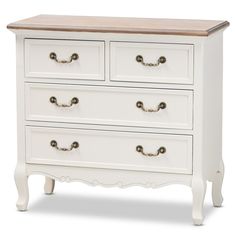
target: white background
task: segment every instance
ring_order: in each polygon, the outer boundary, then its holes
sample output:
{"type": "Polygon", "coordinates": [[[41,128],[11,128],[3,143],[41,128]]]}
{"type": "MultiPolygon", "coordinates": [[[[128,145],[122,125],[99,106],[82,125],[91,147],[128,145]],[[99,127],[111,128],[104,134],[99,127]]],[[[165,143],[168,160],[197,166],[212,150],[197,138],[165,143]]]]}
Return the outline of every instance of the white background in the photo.
{"type": "Polygon", "coordinates": [[[222,235],[228,231],[230,235],[235,235],[235,214],[236,208],[235,204],[236,156],[235,122],[236,118],[236,94],[235,90],[236,84],[236,61],[235,57],[236,51],[236,31],[235,27],[236,19],[234,0],[198,0],[194,1],[188,0],[115,0],[74,0],[55,1],[49,0],[1,0],[0,5],[0,136],[0,203],[2,204],[0,212],[0,235],[68,235],[120,235],[191,235],[222,235]],[[225,32],[224,37],[224,92],[223,149],[226,171],[223,189],[224,201],[222,208],[212,208],[209,183],[205,201],[205,213],[206,217],[203,226],[199,227],[192,226],[191,215],[191,203],[192,197],[190,188],[183,186],[175,185],[157,189],[147,189],[136,187],[126,189],[94,187],[87,186],[81,183],[57,183],[54,196],[44,196],[43,191],[44,177],[34,176],[29,178],[30,194],[29,212],[17,212],[15,206],[17,194],[13,178],[13,174],[16,162],[16,122],[15,69],[15,36],[5,28],[8,23],[38,14],[91,15],[178,18],[214,19],[230,21],[231,25],[225,32]]]}

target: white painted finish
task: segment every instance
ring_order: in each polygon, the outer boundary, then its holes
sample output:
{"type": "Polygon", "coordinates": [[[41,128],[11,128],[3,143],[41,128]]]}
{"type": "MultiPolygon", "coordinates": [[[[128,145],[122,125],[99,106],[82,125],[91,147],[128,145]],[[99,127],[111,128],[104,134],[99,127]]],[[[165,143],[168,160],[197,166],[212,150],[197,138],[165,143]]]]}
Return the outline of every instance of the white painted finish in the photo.
{"type": "Polygon", "coordinates": [[[70,182],[79,181],[88,184],[92,186],[117,187],[124,188],[134,186],[141,186],[147,188],[156,188],[166,186],[170,184],[182,184],[191,187],[192,179],[192,175],[181,174],[152,172],[123,170],[113,169],[89,168],[69,166],[55,166],[49,165],[31,164],[27,164],[27,174],[29,175],[36,174],[43,175],[61,182],[70,182]]]}
{"type": "MultiPolygon", "coordinates": [[[[203,204],[206,187],[206,179],[213,182],[212,196],[214,206],[220,206],[223,200],[221,190],[223,178],[221,148],[222,78],[222,30],[208,37],[202,37],[159,35],[141,35],[102,33],[74,32],[65,32],[18,30],[17,35],[17,95],[18,117],[18,160],[15,175],[19,198],[17,205],[19,210],[26,210],[28,202],[28,176],[32,174],[40,174],[48,177],[50,181],[46,181],[46,192],[52,192],[52,179],[68,182],[73,181],[80,181],[94,185],[126,187],[136,185],[147,187],[157,187],[169,184],[179,183],[191,186],[193,194],[193,221],[197,226],[203,222],[203,204]],[[53,165],[45,163],[39,164],[26,164],[26,151],[29,147],[25,142],[25,126],[37,126],[37,129],[50,129],[51,125],[59,130],[66,128],[93,130],[94,129],[109,133],[117,131],[128,132],[136,137],[137,133],[144,133],[144,136],[155,135],[159,137],[172,136],[192,135],[192,153],[188,157],[192,157],[192,174],[170,173],[119,169],[53,165]],[[72,87],[87,87],[91,87],[91,91],[101,90],[103,92],[116,90],[120,93],[128,87],[135,89],[139,88],[140,92],[149,91],[148,95],[152,96],[153,89],[178,91],[179,94],[189,93],[193,94],[192,120],[191,129],[184,128],[156,127],[148,126],[144,127],[138,126],[123,126],[112,123],[74,123],[70,121],[63,121],[59,119],[55,121],[47,119],[43,120],[27,120],[26,106],[30,103],[25,92],[26,82],[42,83],[34,85],[41,86],[43,82],[46,86],[72,87]],[[123,45],[127,43],[137,43],[143,45],[154,45],[169,44],[180,45],[192,48],[193,52],[193,76],[185,77],[183,82],[178,76],[177,82],[151,81],[149,76],[144,82],[134,79],[130,81],[122,80],[111,80],[111,66],[112,60],[110,48],[111,42],[119,42],[123,45]],[[64,74],[64,71],[55,71],[59,75],[54,77],[39,74],[32,77],[26,75],[24,69],[27,62],[24,56],[24,41],[28,38],[61,42],[69,43],[73,41],[87,41],[103,43],[105,54],[102,80],[96,80],[92,77],[83,79],[64,74]]],[[[67,90],[66,95],[71,94],[67,90]]],[[[146,141],[150,144],[147,137],[146,141]]]]}
{"type": "Polygon", "coordinates": [[[206,180],[205,182],[202,178],[198,178],[194,177],[192,181],[192,186],[193,202],[192,213],[193,223],[196,225],[201,225],[203,221],[204,217],[203,211],[203,207],[206,190],[206,180]]]}
{"type": "Polygon", "coordinates": [[[203,155],[204,165],[203,169],[205,178],[210,181],[214,180],[215,174],[219,169],[220,164],[222,161],[222,101],[223,93],[222,95],[223,81],[222,82],[223,74],[223,34],[215,34],[210,37],[205,41],[203,46],[204,52],[204,59],[203,57],[204,64],[209,65],[203,67],[203,83],[202,87],[203,105],[203,128],[202,132],[203,150],[203,155]]]}
{"type": "Polygon", "coordinates": [[[54,189],[55,185],[55,180],[49,177],[45,177],[44,191],[46,195],[47,194],[48,195],[53,194],[54,189]]]}
{"type": "Polygon", "coordinates": [[[111,42],[110,47],[110,51],[111,55],[110,64],[111,68],[110,75],[111,75],[110,79],[116,81],[130,81],[148,83],[148,82],[159,83],[168,83],[193,84],[193,45],[168,44],[144,43],[138,43],[134,42],[130,43],[122,42],[111,42]],[[157,67],[153,66],[151,67],[142,65],[136,61],[136,56],[141,55],[143,58],[144,62],[151,63],[156,63],[159,57],[163,56],[166,58],[166,62],[163,64],[161,64],[157,67]]]}
{"type": "Polygon", "coordinates": [[[25,39],[25,73],[27,77],[55,78],[60,79],[68,79],[66,78],[81,80],[104,80],[104,42],[100,41],[79,41],[81,40],[73,41],[63,40],[25,39]],[[51,52],[55,52],[59,60],[68,60],[73,53],[77,53],[79,55],[79,59],[66,64],[58,63],[54,60],[50,59],[49,55],[51,52]]]}
{"type": "Polygon", "coordinates": [[[192,91],[167,90],[126,88],[110,88],[85,86],[63,85],[41,84],[35,84],[25,83],[26,107],[26,120],[67,122],[80,123],[114,125],[134,126],[143,127],[152,127],[174,129],[192,129],[192,105],[193,95],[192,91]],[[79,98],[79,103],[69,108],[61,108],[49,102],[50,96],[55,96],[59,103],[68,104],[73,97],[79,98]],[[145,107],[154,109],[162,102],[166,102],[167,108],[156,112],[145,112],[136,106],[137,101],[142,101],[145,107]]]}
{"type": "Polygon", "coordinates": [[[26,159],[27,163],[72,166],[119,169],[136,170],[191,174],[192,172],[192,161],[191,157],[192,151],[192,140],[191,136],[175,135],[150,134],[140,133],[116,132],[96,130],[61,129],[53,128],[31,127],[27,127],[26,136],[26,159]],[[161,154],[157,157],[146,157],[136,151],[137,145],[142,145],[146,153],[156,153],[158,149],[162,146],[166,148],[166,154],[161,154]],[[69,148],[74,141],[79,142],[79,148],[71,151],[59,151],[49,145],[52,140],[56,140],[59,147],[65,148],[69,148]]]}
{"type": "MultiPolygon", "coordinates": [[[[138,133],[136,132],[149,133],[158,133],[163,134],[161,133],[170,134],[190,135],[194,135],[194,130],[175,129],[171,129],[155,128],[154,127],[150,128],[145,127],[119,126],[111,125],[91,124],[70,123],[58,122],[53,122],[53,127],[58,128],[62,128],[83,129],[102,130],[127,132],[138,133]]],[[[28,126],[42,126],[43,123],[43,127],[52,127],[52,122],[32,121],[25,121],[25,125],[28,126]]]]}
{"type": "Polygon", "coordinates": [[[221,160],[219,165],[219,169],[216,171],[215,176],[212,182],[212,197],[213,205],[216,207],[221,207],[223,200],[222,191],[221,193],[222,186],[224,175],[224,164],[222,160],[221,160]]]}
{"type": "Polygon", "coordinates": [[[15,183],[17,188],[18,194],[18,199],[16,203],[16,206],[19,211],[23,211],[27,210],[28,203],[29,199],[28,181],[28,177],[25,159],[26,154],[25,153],[25,137],[25,128],[24,123],[25,119],[24,92],[24,82],[23,78],[24,72],[24,45],[23,47],[24,41],[24,37],[17,34],[16,39],[16,69],[17,73],[16,74],[17,96],[17,163],[14,174],[15,183]]]}
{"type": "MultiPolygon", "coordinates": [[[[204,190],[204,186],[207,180],[214,182],[214,186],[220,186],[212,190],[217,192],[217,197],[222,193],[219,193],[223,175],[219,178],[215,178],[216,173],[219,169],[220,163],[222,159],[222,81],[222,63],[223,65],[222,56],[222,47],[223,43],[222,36],[222,32],[218,32],[218,33],[204,39],[201,44],[195,45],[195,55],[194,66],[195,70],[194,89],[194,133],[193,140],[194,138],[193,147],[193,182],[201,182],[201,189],[204,190]]],[[[204,200],[204,191],[196,191],[194,195],[196,199],[201,199],[195,207],[193,205],[193,212],[196,212],[197,217],[193,217],[195,223],[200,224],[203,220],[203,203],[199,204],[204,200]]]]}
{"type": "Polygon", "coordinates": [[[29,199],[28,180],[28,176],[26,171],[25,164],[21,163],[23,164],[18,163],[16,167],[14,175],[15,183],[17,188],[18,194],[18,199],[16,203],[16,206],[19,211],[23,211],[27,210],[27,207],[29,199]]]}

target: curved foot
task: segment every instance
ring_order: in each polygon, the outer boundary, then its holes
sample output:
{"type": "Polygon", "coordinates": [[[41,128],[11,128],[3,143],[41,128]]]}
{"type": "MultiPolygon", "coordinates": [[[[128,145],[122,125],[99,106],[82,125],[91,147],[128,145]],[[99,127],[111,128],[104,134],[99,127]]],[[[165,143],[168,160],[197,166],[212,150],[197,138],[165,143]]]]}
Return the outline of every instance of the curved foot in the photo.
{"type": "Polygon", "coordinates": [[[221,207],[222,205],[223,199],[221,189],[222,189],[222,185],[224,176],[224,164],[222,160],[221,161],[219,167],[219,168],[216,173],[214,179],[212,183],[212,196],[213,206],[216,207],[221,207]]]}
{"type": "Polygon", "coordinates": [[[44,191],[46,195],[47,193],[48,195],[53,194],[54,189],[55,185],[55,180],[51,178],[47,177],[45,177],[44,191]]]}
{"type": "Polygon", "coordinates": [[[203,205],[205,196],[206,188],[206,181],[200,178],[193,178],[192,185],[193,203],[192,209],[192,213],[193,223],[196,225],[202,225],[204,217],[203,214],[203,205]]]}
{"type": "Polygon", "coordinates": [[[15,181],[18,192],[18,199],[16,205],[17,209],[20,211],[26,211],[27,209],[29,199],[28,182],[28,177],[25,170],[24,166],[17,166],[15,172],[15,181]]]}

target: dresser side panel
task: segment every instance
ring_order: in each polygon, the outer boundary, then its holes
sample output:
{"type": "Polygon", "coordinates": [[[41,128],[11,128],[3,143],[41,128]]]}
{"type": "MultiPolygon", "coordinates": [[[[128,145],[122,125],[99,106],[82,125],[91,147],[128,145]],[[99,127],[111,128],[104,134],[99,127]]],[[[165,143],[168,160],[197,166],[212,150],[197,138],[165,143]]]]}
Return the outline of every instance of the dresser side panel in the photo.
{"type": "Polygon", "coordinates": [[[203,91],[204,102],[203,105],[203,147],[204,169],[207,179],[211,181],[219,167],[220,160],[222,159],[222,89],[223,67],[223,36],[222,31],[207,38],[205,42],[204,53],[204,69],[203,84],[204,82],[203,91]]]}

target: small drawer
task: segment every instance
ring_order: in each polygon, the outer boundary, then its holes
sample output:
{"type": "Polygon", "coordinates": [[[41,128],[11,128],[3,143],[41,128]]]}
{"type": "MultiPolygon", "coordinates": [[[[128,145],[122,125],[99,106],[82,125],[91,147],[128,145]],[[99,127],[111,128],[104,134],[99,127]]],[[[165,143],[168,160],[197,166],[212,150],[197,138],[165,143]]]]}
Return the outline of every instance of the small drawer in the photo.
{"type": "Polygon", "coordinates": [[[25,39],[25,73],[26,77],[56,78],[61,79],[91,80],[104,80],[104,42],[100,41],[86,41],[64,40],[52,40],[30,39],[25,39]]]}
{"type": "Polygon", "coordinates": [[[192,129],[192,108],[193,92],[188,90],[145,89],[131,88],[122,88],[74,85],[59,85],[30,83],[26,83],[25,87],[26,97],[26,120],[61,122],[80,123],[95,124],[112,125],[161,128],[184,129],[192,129]]]}
{"type": "Polygon", "coordinates": [[[96,130],[64,129],[60,128],[26,127],[26,157],[27,163],[57,165],[86,167],[135,170],[161,172],[192,174],[192,136],[182,135],[172,135],[154,134],[106,131],[96,130]]]}
{"type": "Polygon", "coordinates": [[[193,45],[171,44],[149,43],[137,43],[115,42],[111,42],[110,46],[111,48],[111,59],[110,76],[112,81],[126,81],[131,82],[154,83],[188,84],[193,84],[193,45]]]}

